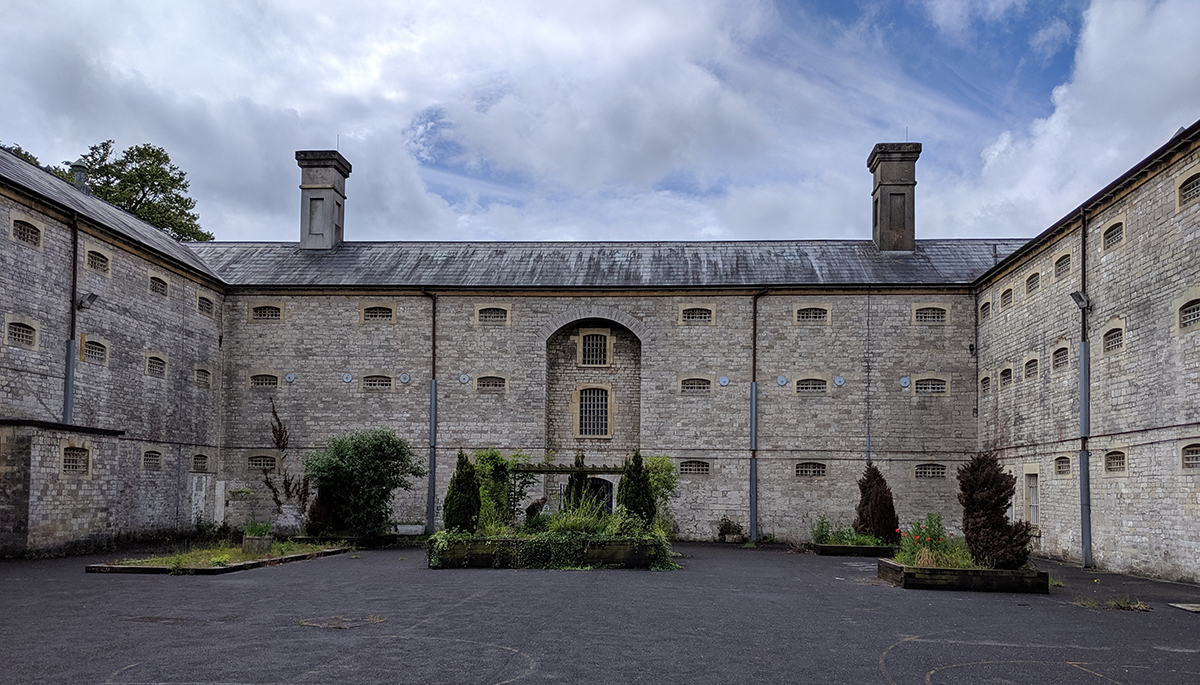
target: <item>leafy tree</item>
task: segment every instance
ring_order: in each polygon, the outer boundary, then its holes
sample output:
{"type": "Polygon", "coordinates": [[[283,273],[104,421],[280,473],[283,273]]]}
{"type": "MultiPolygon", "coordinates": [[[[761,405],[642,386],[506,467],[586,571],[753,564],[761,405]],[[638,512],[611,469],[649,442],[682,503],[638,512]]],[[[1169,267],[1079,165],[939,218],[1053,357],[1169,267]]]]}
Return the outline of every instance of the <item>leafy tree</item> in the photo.
{"type": "Polygon", "coordinates": [[[899,524],[890,487],[877,467],[872,463],[868,463],[863,476],[857,481],[860,491],[860,501],[856,508],[856,517],[852,525],[855,533],[872,535],[886,544],[893,544],[899,541],[899,524]]]}
{"type": "Polygon", "coordinates": [[[460,448],[458,453],[456,469],[450,480],[443,507],[443,520],[447,531],[475,532],[481,508],[479,483],[474,466],[460,448]]]}
{"type": "Polygon", "coordinates": [[[496,448],[475,451],[475,470],[480,490],[480,499],[479,528],[500,529],[512,522],[509,505],[509,463],[496,448]]]}
{"type": "Polygon", "coordinates": [[[19,144],[5,145],[0,142],[0,149],[3,149],[28,162],[36,166],[41,166],[38,158],[31,153],[23,149],[19,144]]]}
{"type": "Polygon", "coordinates": [[[1018,569],[1028,561],[1031,527],[1028,521],[1013,522],[1008,520],[1006,513],[1015,492],[1016,476],[1004,472],[995,453],[990,450],[978,454],[958,469],[959,492],[958,499],[963,508],[963,528],[966,544],[976,563],[1000,569],[1018,569]]]}
{"type": "Polygon", "coordinates": [[[678,484],[678,471],[671,459],[664,456],[644,457],[644,466],[649,482],[651,494],[655,503],[658,516],[669,518],[669,507],[670,499],[678,484]]]}
{"type": "Polygon", "coordinates": [[[323,451],[307,455],[303,460],[307,476],[320,487],[318,498],[328,511],[330,527],[335,530],[345,530],[361,536],[381,534],[387,530],[392,510],[392,494],[397,489],[409,490],[413,484],[410,478],[424,476],[427,472],[414,458],[414,453],[406,441],[385,429],[354,432],[330,439],[323,451]]]}
{"type": "Polygon", "coordinates": [[[649,478],[640,451],[635,450],[632,459],[625,465],[618,491],[617,504],[624,507],[630,513],[637,516],[649,525],[655,519],[656,505],[649,478]]]}
{"type": "MultiPolygon", "coordinates": [[[[169,155],[163,148],[150,144],[133,145],[114,157],[114,140],[107,140],[92,146],[82,157],[88,168],[88,185],[93,195],[127,211],[180,241],[211,241],[214,236],[200,228],[199,217],[193,210],[197,202],[186,194],[190,185],[185,173],[172,163],[169,155]]],[[[64,161],[62,166],[51,171],[68,181],[74,181],[69,168],[71,162],[64,161]]]]}

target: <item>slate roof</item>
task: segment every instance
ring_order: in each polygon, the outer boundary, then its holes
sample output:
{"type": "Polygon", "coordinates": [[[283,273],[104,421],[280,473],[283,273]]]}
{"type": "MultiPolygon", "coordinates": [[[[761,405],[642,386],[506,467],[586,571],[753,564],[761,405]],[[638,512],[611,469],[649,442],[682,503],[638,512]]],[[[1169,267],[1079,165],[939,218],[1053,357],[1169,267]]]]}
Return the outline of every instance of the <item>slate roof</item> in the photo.
{"type": "Polygon", "coordinates": [[[5,150],[0,149],[0,177],[43,197],[52,202],[77,212],[82,216],[117,233],[211,277],[217,276],[197,255],[160,230],[125,211],[95,197],[80,192],[73,185],[42,169],[19,158],[5,150]]]}
{"type": "Polygon", "coordinates": [[[983,240],[919,240],[913,253],[880,253],[870,241],[595,242],[347,242],[329,251],[302,251],[296,243],[189,243],[189,247],[227,283],[242,286],[367,286],[442,288],[689,288],[818,285],[936,285],[969,284],[1027,241],[1019,239],[983,240]]]}

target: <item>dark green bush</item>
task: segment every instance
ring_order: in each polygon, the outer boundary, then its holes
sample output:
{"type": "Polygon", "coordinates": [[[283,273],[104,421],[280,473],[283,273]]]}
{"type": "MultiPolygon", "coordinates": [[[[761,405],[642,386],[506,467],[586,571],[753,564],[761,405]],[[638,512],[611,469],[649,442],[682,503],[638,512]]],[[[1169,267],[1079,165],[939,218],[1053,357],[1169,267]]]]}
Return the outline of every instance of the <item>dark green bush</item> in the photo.
{"type": "MultiPolygon", "coordinates": [[[[588,478],[585,472],[572,472],[569,477],[564,497],[564,506],[569,509],[579,506],[589,494],[588,478]]],[[[581,451],[577,451],[574,458],[574,467],[580,467],[584,466],[584,453],[581,451]]]]}
{"type": "Polygon", "coordinates": [[[863,476],[858,481],[860,492],[860,501],[856,508],[856,516],[852,527],[856,533],[871,535],[886,544],[894,544],[900,540],[899,524],[890,487],[877,467],[872,463],[868,463],[863,476]]]}
{"type": "Polygon", "coordinates": [[[414,458],[413,452],[406,441],[385,429],[354,432],[330,439],[325,450],[304,457],[305,474],[320,487],[318,496],[326,510],[328,525],[331,530],[343,530],[361,536],[377,535],[385,532],[390,526],[392,494],[397,489],[409,489],[412,485],[410,478],[424,476],[426,471],[414,458]]]}
{"type": "Polygon", "coordinates": [[[473,534],[477,525],[481,507],[480,488],[474,466],[460,448],[458,453],[456,469],[450,480],[443,508],[443,518],[446,530],[473,534]]]}
{"type": "Polygon", "coordinates": [[[644,467],[643,460],[639,450],[635,450],[633,457],[625,466],[619,486],[617,498],[617,505],[622,506],[631,514],[640,518],[648,525],[654,521],[656,510],[656,504],[648,474],[644,467]]]}
{"type": "Polygon", "coordinates": [[[976,455],[958,470],[959,491],[958,499],[963,508],[963,530],[967,547],[976,563],[998,569],[1018,569],[1028,561],[1031,527],[1028,521],[1013,522],[1008,520],[1006,513],[1015,492],[1016,477],[1004,472],[994,452],[986,451],[976,455]]]}

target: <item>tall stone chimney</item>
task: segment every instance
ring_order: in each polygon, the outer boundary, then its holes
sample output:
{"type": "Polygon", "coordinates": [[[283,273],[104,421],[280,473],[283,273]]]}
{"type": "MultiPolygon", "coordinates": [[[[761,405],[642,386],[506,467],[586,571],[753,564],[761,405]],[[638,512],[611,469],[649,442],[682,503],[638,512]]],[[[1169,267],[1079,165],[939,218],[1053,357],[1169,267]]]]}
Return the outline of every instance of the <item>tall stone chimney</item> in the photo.
{"type": "Polygon", "coordinates": [[[921,143],[877,143],[866,162],[874,177],[873,190],[873,239],[879,251],[912,251],[915,247],[915,164],[922,150],[921,143]]]}
{"type": "Polygon", "coordinates": [[[302,171],[301,184],[301,217],[300,248],[308,250],[332,249],[343,242],[343,229],[345,194],[345,182],[352,169],[351,165],[338,151],[320,150],[296,151],[296,160],[302,171]]]}

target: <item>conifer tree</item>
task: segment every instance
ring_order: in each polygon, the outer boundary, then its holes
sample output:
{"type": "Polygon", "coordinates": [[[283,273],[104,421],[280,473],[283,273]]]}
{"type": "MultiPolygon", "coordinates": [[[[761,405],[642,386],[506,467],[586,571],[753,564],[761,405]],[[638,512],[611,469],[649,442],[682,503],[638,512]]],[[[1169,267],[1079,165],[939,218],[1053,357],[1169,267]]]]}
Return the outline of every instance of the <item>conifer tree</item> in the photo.
{"type": "MultiPolygon", "coordinates": [[[[586,473],[579,471],[574,471],[569,477],[565,495],[565,506],[569,509],[578,506],[582,501],[588,492],[588,482],[586,473]]],[[[574,458],[574,466],[581,469],[584,465],[584,453],[581,451],[577,451],[574,458]]]]}
{"type": "Polygon", "coordinates": [[[869,462],[862,477],[857,481],[860,491],[860,501],[856,508],[856,518],[853,524],[854,531],[861,534],[870,534],[887,544],[893,544],[899,541],[899,523],[891,490],[882,474],[874,464],[869,462]]]}
{"type": "Polygon", "coordinates": [[[625,507],[628,512],[639,517],[648,524],[654,521],[656,510],[656,505],[648,474],[644,467],[643,459],[639,451],[635,450],[633,457],[625,466],[618,490],[617,505],[625,507]]]}
{"type": "Polygon", "coordinates": [[[1028,561],[1031,527],[1028,521],[1011,522],[1006,513],[1015,492],[1016,476],[1004,472],[995,453],[990,450],[978,454],[958,469],[959,492],[958,499],[963,508],[963,530],[966,543],[973,559],[978,563],[1000,569],[1018,569],[1028,561]]]}
{"type": "Polygon", "coordinates": [[[481,508],[479,483],[475,473],[475,468],[461,448],[458,453],[456,469],[450,480],[445,500],[443,517],[446,530],[474,533],[481,508]]]}

